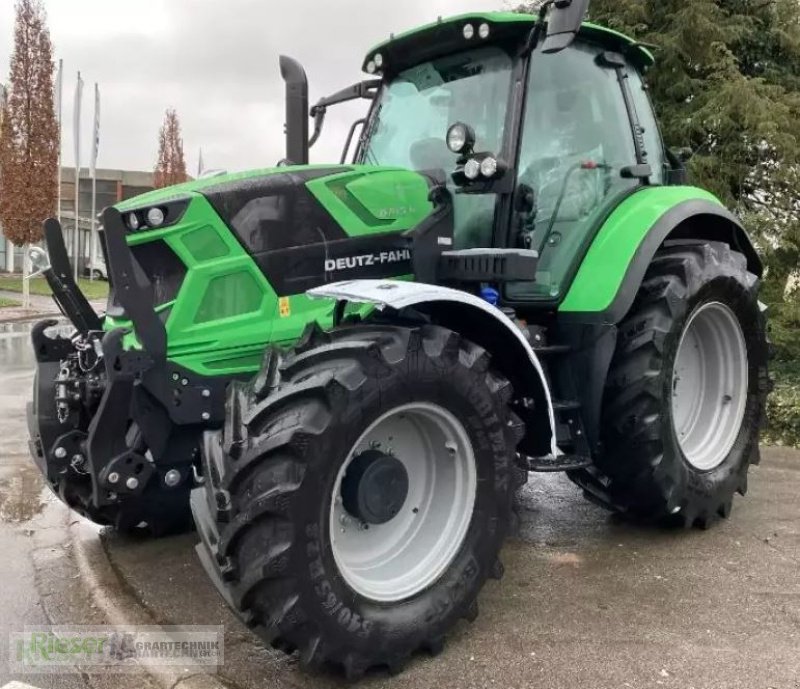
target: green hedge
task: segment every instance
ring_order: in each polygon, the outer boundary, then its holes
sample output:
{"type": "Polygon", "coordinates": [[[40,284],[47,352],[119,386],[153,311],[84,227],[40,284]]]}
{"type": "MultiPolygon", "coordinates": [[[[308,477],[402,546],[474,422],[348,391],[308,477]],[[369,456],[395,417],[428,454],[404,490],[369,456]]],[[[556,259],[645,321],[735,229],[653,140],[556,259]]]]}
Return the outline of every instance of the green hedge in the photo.
{"type": "Polygon", "coordinates": [[[771,366],[771,376],[775,382],[775,389],[768,399],[767,408],[768,423],[764,435],[764,440],[769,443],[791,446],[800,448],[800,362],[773,362],[771,366]]]}

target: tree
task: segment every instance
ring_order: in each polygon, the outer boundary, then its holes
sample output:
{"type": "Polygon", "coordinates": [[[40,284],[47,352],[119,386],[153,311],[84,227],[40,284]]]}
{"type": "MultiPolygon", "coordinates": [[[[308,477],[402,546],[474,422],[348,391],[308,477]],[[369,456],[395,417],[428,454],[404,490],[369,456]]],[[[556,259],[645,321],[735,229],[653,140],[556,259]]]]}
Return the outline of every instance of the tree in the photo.
{"type": "Polygon", "coordinates": [[[40,240],[42,220],[54,213],[57,196],[57,175],[59,135],[54,105],[52,45],[41,0],[16,0],[15,43],[10,65],[10,81],[0,126],[0,216],[5,234],[15,245],[23,245],[40,240]]]}
{"type": "Polygon", "coordinates": [[[800,264],[800,54],[800,2],[794,0],[593,0],[590,6],[590,19],[652,45],[658,62],[647,77],[667,145],[675,149],[688,146],[694,153],[688,165],[692,183],[710,190],[742,217],[768,266],[761,298],[772,306],[773,337],[783,356],[800,356],[800,292],[791,290],[800,264]]]}
{"type": "Polygon", "coordinates": [[[156,188],[162,188],[187,181],[187,175],[180,124],[176,111],[172,109],[167,109],[164,121],[159,133],[159,145],[158,160],[155,170],[154,184],[156,188]]]}

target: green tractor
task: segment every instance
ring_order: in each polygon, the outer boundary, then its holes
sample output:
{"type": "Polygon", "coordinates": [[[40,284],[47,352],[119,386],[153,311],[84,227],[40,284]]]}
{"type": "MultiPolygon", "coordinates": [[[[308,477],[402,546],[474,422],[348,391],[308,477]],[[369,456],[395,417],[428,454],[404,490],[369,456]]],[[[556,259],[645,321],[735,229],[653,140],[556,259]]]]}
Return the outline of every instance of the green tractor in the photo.
{"type": "Polygon", "coordinates": [[[746,494],[748,467],[759,462],[759,433],[769,384],[764,309],[757,299],[762,265],[741,223],[711,194],[686,184],[685,165],[663,145],[643,76],[655,59],[646,47],[622,35],[584,21],[588,0],[548,0],[538,15],[470,13],[395,36],[370,51],[363,66],[370,78],[308,107],[306,73],[290,58],[280,60],[287,87],[287,159],[273,169],[203,179],[138,197],[103,211],[104,246],[112,289],[105,316],[95,315],[72,280],[60,227],[53,219],[44,224],[49,257],[35,256],[76,333],[53,338],[49,320],[33,328],[38,371],[30,417],[32,454],[52,487],[70,507],[98,523],[161,535],[197,525],[201,562],[232,609],[272,647],[298,653],[305,666],[337,665],[353,678],[376,666],[397,670],[418,649],[437,652],[457,619],[477,616],[476,599],[487,578],[501,578],[500,548],[514,520],[514,494],[533,472],[564,472],[590,500],[636,519],[704,528],[729,515],[735,493],[746,494]],[[371,102],[368,117],[353,124],[340,164],[308,165],[308,153],[333,105],[362,97],[371,102]]]}

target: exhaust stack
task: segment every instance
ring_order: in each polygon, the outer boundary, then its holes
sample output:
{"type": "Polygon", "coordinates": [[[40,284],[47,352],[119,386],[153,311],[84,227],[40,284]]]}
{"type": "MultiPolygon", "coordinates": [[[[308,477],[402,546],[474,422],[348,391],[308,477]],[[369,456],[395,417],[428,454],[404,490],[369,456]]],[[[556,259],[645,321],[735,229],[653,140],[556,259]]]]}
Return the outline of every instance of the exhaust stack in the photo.
{"type": "Polygon", "coordinates": [[[286,122],[285,126],[286,144],[286,161],[291,164],[300,165],[309,164],[309,148],[308,144],[309,132],[309,110],[308,83],[305,71],[299,62],[287,56],[280,56],[280,67],[281,75],[286,85],[286,122]]]}

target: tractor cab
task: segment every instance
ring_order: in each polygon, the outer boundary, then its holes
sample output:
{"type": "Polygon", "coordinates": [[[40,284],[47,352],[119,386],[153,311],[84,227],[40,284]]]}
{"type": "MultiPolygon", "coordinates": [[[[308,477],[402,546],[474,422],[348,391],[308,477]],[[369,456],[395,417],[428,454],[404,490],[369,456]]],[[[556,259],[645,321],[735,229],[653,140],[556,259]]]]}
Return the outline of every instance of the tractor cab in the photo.
{"type": "Polygon", "coordinates": [[[454,16],[395,37],[368,52],[363,69],[381,82],[370,81],[374,102],[354,154],[354,162],[372,166],[400,167],[423,173],[447,188],[452,202],[452,249],[522,249],[538,253],[538,267],[521,281],[509,280],[504,286],[505,300],[524,306],[561,300],[600,220],[624,198],[643,186],[680,178],[667,159],[642,75],[654,62],[651,52],[624,35],[584,22],[571,42],[562,41],[553,48],[535,16],[515,13],[489,13],[454,16]]]}

